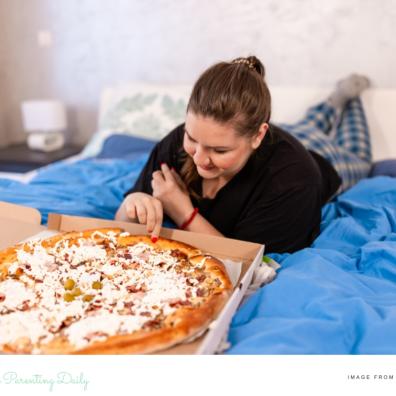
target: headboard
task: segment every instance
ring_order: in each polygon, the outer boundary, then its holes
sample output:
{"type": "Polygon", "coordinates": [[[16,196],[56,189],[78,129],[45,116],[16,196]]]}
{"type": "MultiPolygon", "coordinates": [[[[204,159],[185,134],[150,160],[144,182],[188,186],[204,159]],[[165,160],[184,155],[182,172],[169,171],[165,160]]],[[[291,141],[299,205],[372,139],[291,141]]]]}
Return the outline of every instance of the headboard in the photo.
{"type": "MultiPolygon", "coordinates": [[[[99,131],[102,137],[110,134],[113,130],[122,131],[157,140],[163,136],[184,119],[184,111],[192,85],[168,84],[157,85],[140,83],[134,84],[128,83],[111,87],[104,90],[101,97],[99,120],[99,131]]],[[[375,161],[392,158],[396,158],[396,89],[369,89],[363,93],[362,99],[371,132],[373,149],[373,157],[375,161]]],[[[298,121],[309,107],[325,99],[329,95],[330,89],[270,86],[273,101],[272,122],[292,123],[298,121]]]]}

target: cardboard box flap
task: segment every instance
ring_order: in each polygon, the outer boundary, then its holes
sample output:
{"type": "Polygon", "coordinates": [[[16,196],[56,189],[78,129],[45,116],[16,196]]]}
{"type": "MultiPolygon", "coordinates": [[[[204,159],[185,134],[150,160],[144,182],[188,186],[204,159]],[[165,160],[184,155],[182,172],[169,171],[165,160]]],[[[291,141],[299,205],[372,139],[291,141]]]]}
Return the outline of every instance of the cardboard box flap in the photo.
{"type": "MultiPolygon", "coordinates": [[[[258,251],[262,245],[250,242],[204,234],[195,233],[174,229],[162,228],[160,234],[161,237],[173,239],[190,244],[213,254],[217,254],[222,258],[239,259],[244,258],[250,261],[254,259],[258,251]],[[223,247],[227,243],[231,243],[232,249],[223,247]]],[[[48,217],[48,228],[53,230],[64,231],[78,231],[92,228],[103,227],[119,227],[136,234],[147,234],[146,226],[140,224],[92,218],[63,215],[51,213],[48,217]]]]}
{"type": "Polygon", "coordinates": [[[19,205],[14,204],[2,201],[0,201],[0,219],[16,220],[17,221],[31,224],[40,225],[41,221],[41,214],[37,209],[19,205]]]}
{"type": "Polygon", "coordinates": [[[14,245],[27,238],[45,229],[46,228],[40,225],[41,219],[41,213],[36,209],[26,207],[5,202],[0,202],[0,249],[4,249],[10,246],[14,245]]]}
{"type": "Polygon", "coordinates": [[[8,247],[16,244],[23,240],[28,238],[46,229],[44,226],[17,221],[10,219],[0,218],[0,249],[4,249],[8,247]]]}

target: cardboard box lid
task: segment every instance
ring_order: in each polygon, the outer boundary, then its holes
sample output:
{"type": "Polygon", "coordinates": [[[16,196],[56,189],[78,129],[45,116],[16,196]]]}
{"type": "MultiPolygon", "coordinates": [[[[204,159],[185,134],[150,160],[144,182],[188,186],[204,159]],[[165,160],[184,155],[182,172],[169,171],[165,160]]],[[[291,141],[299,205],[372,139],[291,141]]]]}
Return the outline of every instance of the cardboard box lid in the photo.
{"type": "Polygon", "coordinates": [[[0,201],[0,250],[15,244],[26,238],[27,238],[45,229],[45,227],[41,226],[41,213],[36,209],[0,201]]]}

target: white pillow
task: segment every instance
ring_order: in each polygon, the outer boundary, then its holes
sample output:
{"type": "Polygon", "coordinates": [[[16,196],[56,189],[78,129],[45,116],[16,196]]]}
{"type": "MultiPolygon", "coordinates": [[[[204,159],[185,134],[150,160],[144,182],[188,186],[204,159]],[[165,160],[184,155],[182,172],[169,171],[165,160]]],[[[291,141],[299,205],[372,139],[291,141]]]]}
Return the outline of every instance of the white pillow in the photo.
{"type": "MultiPolygon", "coordinates": [[[[101,150],[104,140],[113,133],[124,133],[154,140],[159,140],[179,124],[184,121],[185,109],[192,89],[192,85],[164,85],[140,84],[121,85],[111,88],[105,89],[101,97],[99,120],[99,131],[94,134],[82,153],[83,156],[93,156],[98,154],[101,150]]],[[[374,161],[396,157],[396,121],[392,111],[396,103],[396,90],[371,89],[364,92],[362,97],[371,133],[374,161]]],[[[272,118],[273,122],[293,123],[302,118],[309,107],[325,99],[332,89],[309,87],[276,87],[270,86],[273,101],[272,118]]]]}
{"type": "Polygon", "coordinates": [[[126,134],[157,141],[162,138],[178,125],[184,122],[187,104],[191,92],[192,86],[188,85],[176,85],[130,84],[105,89],[101,97],[99,116],[99,130],[91,138],[82,153],[84,157],[99,155],[106,138],[115,133],[126,134]]]}

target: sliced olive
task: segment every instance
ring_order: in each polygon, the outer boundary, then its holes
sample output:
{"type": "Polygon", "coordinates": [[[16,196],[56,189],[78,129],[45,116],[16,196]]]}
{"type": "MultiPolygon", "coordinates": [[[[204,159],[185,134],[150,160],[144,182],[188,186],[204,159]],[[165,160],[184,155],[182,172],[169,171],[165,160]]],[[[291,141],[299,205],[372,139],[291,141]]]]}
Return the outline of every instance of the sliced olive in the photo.
{"type": "Polygon", "coordinates": [[[65,293],[64,295],[64,299],[66,302],[70,302],[74,300],[75,298],[75,296],[73,294],[69,293],[65,293]]]}
{"type": "Polygon", "coordinates": [[[73,279],[70,278],[66,279],[66,280],[64,284],[64,289],[67,290],[71,290],[73,289],[75,285],[75,281],[73,279]]]}
{"type": "Polygon", "coordinates": [[[93,300],[94,296],[92,295],[84,295],[83,297],[83,301],[85,302],[89,302],[93,300]]]}
{"type": "Polygon", "coordinates": [[[103,286],[101,282],[99,281],[94,281],[92,284],[92,288],[96,290],[101,289],[102,289],[103,286]]]}

